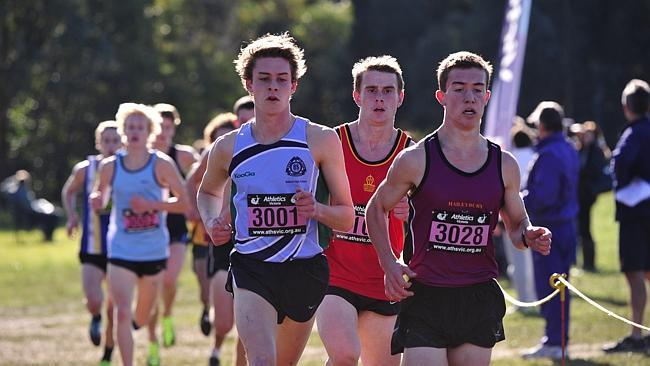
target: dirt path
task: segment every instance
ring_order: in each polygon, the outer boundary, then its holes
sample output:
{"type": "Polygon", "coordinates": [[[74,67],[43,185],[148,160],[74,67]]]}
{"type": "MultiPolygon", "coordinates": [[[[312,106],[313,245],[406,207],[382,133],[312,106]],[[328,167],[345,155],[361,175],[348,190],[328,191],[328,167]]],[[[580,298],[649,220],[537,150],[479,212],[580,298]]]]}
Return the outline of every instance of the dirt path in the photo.
{"type": "MultiPolygon", "coordinates": [[[[88,339],[87,332],[88,317],[81,307],[68,308],[49,316],[38,316],[38,309],[27,309],[19,314],[9,314],[0,310],[0,365],[6,366],[41,365],[97,365],[103,351],[101,347],[94,347],[88,339]]],[[[211,339],[203,336],[191,320],[194,314],[185,307],[178,307],[177,344],[171,349],[162,349],[162,359],[165,365],[205,365],[211,348],[211,339]]],[[[318,335],[314,332],[300,363],[307,365],[322,365],[326,357],[324,350],[318,339],[318,335]]],[[[577,344],[570,347],[569,351],[573,359],[588,359],[602,355],[601,344],[577,344]]],[[[136,365],[145,364],[145,354],[147,347],[147,330],[141,330],[135,333],[136,365]]],[[[493,355],[494,359],[518,358],[523,350],[508,348],[506,343],[496,345],[493,355]]],[[[223,364],[228,365],[231,361],[234,338],[231,334],[224,348],[223,364]]],[[[118,352],[115,352],[113,365],[121,365],[118,352]]]]}

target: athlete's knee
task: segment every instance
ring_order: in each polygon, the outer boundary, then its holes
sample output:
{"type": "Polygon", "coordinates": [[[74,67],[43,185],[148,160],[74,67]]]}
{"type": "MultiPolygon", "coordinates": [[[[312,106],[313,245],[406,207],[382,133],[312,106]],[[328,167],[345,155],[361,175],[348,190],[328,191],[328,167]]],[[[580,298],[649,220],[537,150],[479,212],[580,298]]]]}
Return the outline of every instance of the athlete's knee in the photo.
{"type": "Polygon", "coordinates": [[[88,309],[92,314],[96,314],[100,312],[102,304],[102,300],[103,300],[101,296],[89,296],[86,301],[86,306],[88,309]]]}
{"type": "Polygon", "coordinates": [[[163,277],[162,283],[165,288],[175,288],[177,284],[177,277],[166,271],[164,276],[163,277]]]}
{"type": "Polygon", "coordinates": [[[256,353],[254,356],[247,352],[247,358],[250,366],[271,366],[276,364],[275,354],[271,352],[261,353],[256,353]]]}
{"type": "Polygon", "coordinates": [[[133,317],[132,314],[131,310],[127,307],[119,307],[118,305],[117,310],[117,321],[118,323],[122,323],[126,322],[129,323],[131,322],[133,317]]]}
{"type": "Polygon", "coordinates": [[[224,337],[230,332],[233,327],[233,323],[232,318],[230,321],[226,319],[224,319],[220,317],[220,318],[215,319],[214,325],[216,334],[224,337]]]}
{"type": "Polygon", "coordinates": [[[330,360],[330,364],[334,366],[352,366],[357,365],[360,357],[360,350],[355,349],[355,347],[345,345],[336,348],[332,350],[332,354],[329,356],[330,360]]]}

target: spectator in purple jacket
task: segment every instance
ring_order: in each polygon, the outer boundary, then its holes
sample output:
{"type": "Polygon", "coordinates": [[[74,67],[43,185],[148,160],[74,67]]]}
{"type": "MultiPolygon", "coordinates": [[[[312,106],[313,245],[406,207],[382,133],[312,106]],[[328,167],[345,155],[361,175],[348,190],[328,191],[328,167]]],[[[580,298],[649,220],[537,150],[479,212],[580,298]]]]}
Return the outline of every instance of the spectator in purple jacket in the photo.
{"type": "MultiPolygon", "coordinates": [[[[650,120],[648,111],[650,106],[650,86],[645,81],[634,79],[627,84],[622,94],[622,102],[624,114],[628,123],[624,129],[613,153],[612,164],[614,175],[614,185],[617,195],[632,182],[650,184],[650,120]]],[[[645,286],[645,280],[650,278],[650,200],[649,196],[632,206],[617,201],[616,218],[619,223],[619,254],[621,267],[630,288],[630,302],[632,310],[632,320],[639,324],[643,323],[643,316],[647,300],[647,292],[645,286]]],[[[650,345],[650,336],[643,338],[639,328],[632,327],[631,334],[613,345],[604,347],[605,352],[617,352],[642,351],[650,345]]]]}
{"type": "MultiPolygon", "coordinates": [[[[579,170],[578,154],[573,144],[567,140],[563,124],[564,112],[562,107],[556,102],[545,101],[540,103],[528,119],[536,124],[539,132],[539,141],[535,148],[536,153],[530,166],[526,188],[523,192],[525,205],[531,220],[537,224],[549,228],[553,233],[553,249],[547,257],[533,251],[533,262],[537,297],[542,298],[554,291],[549,285],[549,278],[554,273],[569,273],[570,266],[575,263],[577,242],[575,222],[578,212],[577,190],[579,170]]],[[[548,358],[559,359],[562,355],[562,340],[561,307],[560,296],[555,297],[541,306],[541,313],[546,322],[545,333],[540,344],[525,353],[523,358],[548,358]]],[[[569,313],[569,295],[568,291],[565,306],[565,340],[568,345],[569,313]]]]}

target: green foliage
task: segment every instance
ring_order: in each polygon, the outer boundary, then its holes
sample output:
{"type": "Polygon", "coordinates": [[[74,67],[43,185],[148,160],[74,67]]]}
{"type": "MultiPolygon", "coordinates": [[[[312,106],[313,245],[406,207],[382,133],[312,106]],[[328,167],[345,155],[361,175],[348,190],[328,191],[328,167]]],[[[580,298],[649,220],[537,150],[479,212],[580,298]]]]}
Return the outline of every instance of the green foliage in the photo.
{"type": "MultiPolygon", "coordinates": [[[[293,112],[330,126],[357,118],[357,108],[352,100],[350,68],[358,58],[389,53],[400,60],[406,83],[406,98],[397,115],[397,125],[420,137],[436,128],[442,120],[442,109],[432,96],[437,86],[435,75],[436,64],[448,53],[464,49],[477,52],[496,64],[505,1],[450,0],[413,0],[406,3],[390,0],[255,0],[227,1],[137,0],[122,2],[87,0],[0,1],[0,179],[22,168],[32,172],[36,194],[57,202],[60,189],[73,164],[94,151],[93,131],[98,121],[114,118],[119,103],[133,101],[147,103],[167,102],[177,105],[183,120],[176,140],[188,144],[199,138],[203,127],[215,113],[230,110],[234,101],[245,93],[232,64],[241,46],[261,34],[290,31],[305,49],[309,69],[294,97],[293,112]]],[[[614,144],[623,122],[620,104],[620,91],[630,78],[650,79],[650,0],[621,2],[581,0],[571,1],[533,1],[527,50],[518,113],[526,117],[540,100],[553,99],[564,105],[568,115],[579,121],[591,119],[602,125],[610,146],[614,144]]]]}

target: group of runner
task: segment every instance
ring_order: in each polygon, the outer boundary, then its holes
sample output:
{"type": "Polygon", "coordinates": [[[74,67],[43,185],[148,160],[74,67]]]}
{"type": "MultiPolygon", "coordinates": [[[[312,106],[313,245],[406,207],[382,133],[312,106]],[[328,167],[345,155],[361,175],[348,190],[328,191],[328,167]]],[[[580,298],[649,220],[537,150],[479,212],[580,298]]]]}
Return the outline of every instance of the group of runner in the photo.
{"type": "MultiPolygon", "coordinates": [[[[78,164],[63,191],[66,198],[83,189],[88,198],[81,253],[83,280],[101,241],[91,222],[99,214],[104,214],[110,298],[116,311],[117,341],[124,366],[133,364],[132,329],[150,324],[150,364],[159,364],[155,326],[158,291],[163,292],[163,345],[174,344],[172,309],[177,279],[185,254],[184,225],[174,225],[172,213],[184,213],[190,222],[195,266],[203,305],[201,330],[209,334],[209,292],[215,301],[215,345],[208,364],[218,366],[220,346],[234,322],[240,339],[236,364],[265,365],[295,365],[299,361],[315,321],[328,356],[327,365],[368,364],[372,365],[489,364],[492,346],[505,338],[502,322],[506,303],[495,281],[497,270],[491,234],[501,214],[514,246],[549,254],[552,233],[530,223],[519,193],[519,170],[514,157],[480,135],[481,118],[490,95],[491,64],[469,51],[451,54],[440,63],[437,71],[439,88],[434,95],[445,111],[441,127],[417,143],[395,125],[395,116],[405,97],[402,71],[397,60],[390,56],[367,57],[354,64],[352,98],[359,108],[358,119],[331,129],[291,113],[291,100],[306,69],[303,51],[288,34],[262,36],[243,47],[234,63],[243,85],[254,102],[254,118],[240,125],[224,116],[205,133],[208,146],[200,159],[188,148],[171,144],[179,113],[170,105],[147,106],[130,103],[119,106],[116,127],[97,129],[99,155],[78,164]],[[122,139],[123,148],[106,146],[104,137],[122,139]],[[130,309],[135,285],[139,292],[135,313],[130,309]],[[103,212],[111,197],[110,219],[103,212]],[[188,174],[185,187],[179,170],[188,174]]],[[[102,271],[93,271],[92,285],[84,285],[91,314],[91,340],[99,345],[102,271]]],[[[110,360],[112,338],[107,332],[105,360],[110,360]]],[[[75,201],[68,197],[66,207],[72,213],[75,201]]],[[[69,230],[80,221],[70,214],[69,230]]]]}

